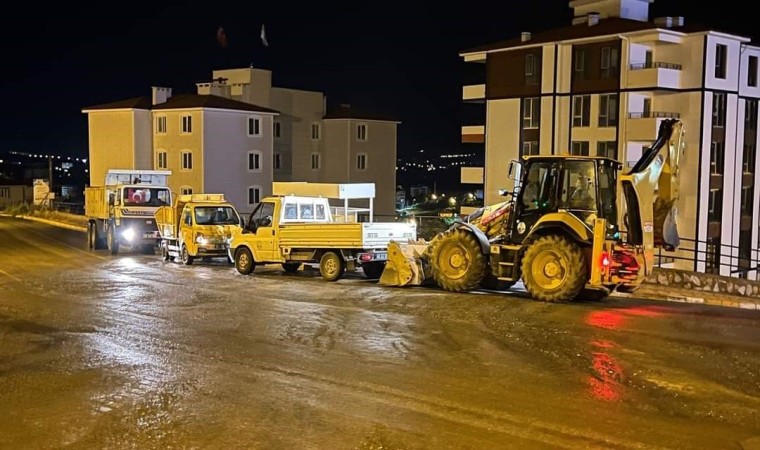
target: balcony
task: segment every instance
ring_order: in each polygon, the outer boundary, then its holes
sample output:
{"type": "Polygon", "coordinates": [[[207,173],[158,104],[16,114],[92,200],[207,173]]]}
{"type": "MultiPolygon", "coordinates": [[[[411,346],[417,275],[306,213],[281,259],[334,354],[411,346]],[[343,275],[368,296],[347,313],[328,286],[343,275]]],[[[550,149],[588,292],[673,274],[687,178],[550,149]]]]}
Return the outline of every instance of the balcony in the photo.
{"type": "Polygon", "coordinates": [[[480,84],[476,85],[469,85],[463,86],[462,93],[462,98],[464,102],[475,103],[483,103],[485,99],[485,92],[486,88],[485,84],[480,84]]]}
{"type": "Polygon", "coordinates": [[[681,77],[682,67],[680,64],[665,62],[651,62],[647,63],[638,63],[629,65],[626,88],[669,88],[676,89],[681,87],[681,77]]]}
{"type": "Polygon", "coordinates": [[[660,125],[663,120],[670,118],[680,118],[680,113],[672,112],[651,111],[649,112],[637,112],[628,114],[628,120],[626,128],[626,140],[631,141],[654,141],[657,137],[660,125]]]}
{"type": "Polygon", "coordinates": [[[461,143],[479,143],[481,144],[485,142],[485,126],[481,125],[477,126],[462,126],[461,131],[462,138],[461,143]]]}

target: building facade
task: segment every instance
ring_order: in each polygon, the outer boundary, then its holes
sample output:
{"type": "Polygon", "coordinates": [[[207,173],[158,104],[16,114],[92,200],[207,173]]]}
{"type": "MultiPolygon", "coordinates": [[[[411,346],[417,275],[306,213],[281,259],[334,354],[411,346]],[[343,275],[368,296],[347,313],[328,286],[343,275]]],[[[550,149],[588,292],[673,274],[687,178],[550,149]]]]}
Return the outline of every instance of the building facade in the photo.
{"type": "MultiPolygon", "coordinates": [[[[170,88],[154,87],[151,96],[86,107],[82,111],[88,115],[90,175],[90,185],[102,184],[109,168],[171,170],[170,186],[175,193],[222,192],[242,212],[250,212],[262,197],[272,193],[272,181],[301,181],[331,183],[376,183],[376,197],[373,202],[376,217],[395,217],[397,131],[398,121],[357,110],[346,105],[327,111],[325,95],[319,92],[273,87],[271,71],[251,68],[212,71],[212,81],[196,83],[196,93],[173,96],[170,88]]],[[[369,207],[358,202],[355,207],[369,207]]]]}
{"type": "Polygon", "coordinates": [[[756,158],[758,115],[758,63],[760,48],[751,44],[748,38],[685,23],[684,17],[661,17],[650,21],[648,7],[653,0],[574,0],[569,3],[575,17],[571,26],[537,33],[524,32],[518,38],[461,52],[464,62],[485,64],[485,83],[463,87],[463,101],[484,104],[485,124],[468,124],[462,128],[462,141],[485,145],[485,166],[479,174],[471,170],[465,182],[482,181],[487,205],[499,201],[498,190],[508,185],[507,168],[510,161],[529,154],[559,154],[602,155],[612,157],[629,167],[656,138],[659,125],[665,118],[680,118],[686,129],[686,147],[681,166],[678,226],[690,259],[674,261],[674,267],[757,279],[758,251],[758,210],[760,161],[756,158]]]}
{"type": "Polygon", "coordinates": [[[169,185],[174,194],[209,193],[222,193],[242,212],[250,212],[263,196],[270,194],[273,178],[271,162],[273,153],[272,127],[275,110],[214,95],[189,94],[172,97],[170,88],[153,88],[153,99],[143,98],[88,107],[82,111],[88,114],[89,133],[90,185],[103,184],[108,169],[143,169],[170,170],[169,185]]]}
{"type": "MultiPolygon", "coordinates": [[[[279,113],[272,125],[273,146],[272,164],[274,181],[300,181],[330,183],[374,183],[376,187],[376,197],[374,201],[375,216],[388,219],[395,216],[397,133],[399,121],[370,112],[362,111],[345,104],[328,110],[325,95],[321,92],[284,88],[272,86],[272,71],[253,68],[213,70],[212,81],[198,84],[198,94],[213,94],[274,109],[279,113]]],[[[356,207],[369,207],[368,203],[363,205],[357,201],[356,207]]]]}

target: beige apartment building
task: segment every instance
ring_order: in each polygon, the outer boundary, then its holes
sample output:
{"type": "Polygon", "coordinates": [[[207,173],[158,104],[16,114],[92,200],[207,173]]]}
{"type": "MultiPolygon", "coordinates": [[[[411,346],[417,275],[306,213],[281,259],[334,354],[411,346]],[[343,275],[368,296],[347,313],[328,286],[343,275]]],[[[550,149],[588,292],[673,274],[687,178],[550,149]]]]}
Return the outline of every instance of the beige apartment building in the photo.
{"type": "MultiPolygon", "coordinates": [[[[273,181],[300,181],[334,183],[376,183],[376,197],[374,201],[375,217],[388,219],[395,216],[395,175],[398,121],[360,111],[346,104],[327,112],[325,95],[319,92],[273,87],[271,71],[251,68],[212,71],[212,81],[197,83],[195,94],[172,95],[171,88],[153,87],[151,96],[86,107],[82,111],[88,115],[90,174],[90,185],[102,183],[109,168],[171,169],[170,186],[177,193],[220,192],[225,194],[241,212],[250,212],[263,196],[271,194],[273,181]]],[[[370,205],[358,202],[350,206],[365,207],[370,205]]]]}
{"type": "Polygon", "coordinates": [[[528,154],[554,154],[607,155],[629,167],[656,138],[659,125],[666,117],[680,118],[686,129],[686,149],[682,162],[678,225],[684,250],[677,255],[688,259],[671,261],[675,267],[754,279],[758,278],[758,210],[760,161],[755,157],[758,143],[758,62],[760,47],[752,45],[749,38],[690,24],[682,17],[661,17],[650,20],[649,5],[655,0],[570,0],[575,17],[568,27],[538,32],[527,30],[514,39],[462,51],[460,55],[466,63],[485,64],[485,84],[463,86],[463,100],[485,105],[485,124],[468,124],[462,128],[462,141],[484,144],[486,165],[480,170],[462,171],[463,181],[484,183],[485,203],[499,202],[498,189],[508,187],[507,172],[508,162],[528,154]]]}

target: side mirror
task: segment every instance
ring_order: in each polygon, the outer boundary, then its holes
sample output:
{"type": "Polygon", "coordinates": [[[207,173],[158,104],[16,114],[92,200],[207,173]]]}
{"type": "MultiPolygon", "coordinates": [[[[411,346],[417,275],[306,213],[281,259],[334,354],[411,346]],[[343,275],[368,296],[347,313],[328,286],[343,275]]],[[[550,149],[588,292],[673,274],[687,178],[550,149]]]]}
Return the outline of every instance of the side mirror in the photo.
{"type": "Polygon", "coordinates": [[[239,221],[239,225],[241,228],[245,228],[245,221],[243,217],[242,216],[238,216],[239,221]]]}
{"type": "Polygon", "coordinates": [[[514,180],[518,178],[521,167],[521,163],[519,161],[513,160],[509,162],[507,178],[511,180],[514,180]]]}

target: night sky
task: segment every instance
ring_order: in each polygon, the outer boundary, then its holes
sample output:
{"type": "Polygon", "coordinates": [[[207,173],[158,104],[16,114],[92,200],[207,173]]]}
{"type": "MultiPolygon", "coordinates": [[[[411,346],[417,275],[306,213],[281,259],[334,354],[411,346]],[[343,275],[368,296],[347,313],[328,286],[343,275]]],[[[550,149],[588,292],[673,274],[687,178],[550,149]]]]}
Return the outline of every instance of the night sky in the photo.
{"type": "MultiPolygon", "coordinates": [[[[460,126],[471,124],[475,112],[461,101],[461,85],[484,82],[481,65],[465,64],[457,53],[468,48],[516,37],[523,31],[533,32],[570,24],[572,13],[566,0],[515,0],[498,2],[442,2],[438,3],[406,2],[362,2],[332,6],[317,2],[247,2],[232,6],[224,2],[98,2],[95,7],[62,2],[43,8],[32,2],[4,6],[1,36],[3,61],[0,88],[5,107],[0,138],[0,154],[10,150],[78,156],[87,156],[87,116],[80,111],[87,106],[149,95],[151,86],[172,87],[174,94],[195,92],[195,83],[210,80],[212,70],[250,66],[272,70],[274,86],[321,91],[327,95],[329,107],[348,102],[356,108],[399,118],[399,157],[424,149],[430,155],[468,149],[460,144],[460,126]],[[228,46],[220,46],[216,36],[220,26],[224,29],[228,46]],[[263,46],[259,37],[261,25],[265,24],[268,47],[263,46]],[[502,10],[511,5],[511,12],[494,10],[496,3],[502,10]]],[[[758,25],[741,24],[742,2],[725,0],[716,4],[679,0],[657,0],[650,8],[654,16],[672,15],[752,37],[758,25]]]]}

